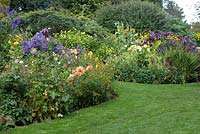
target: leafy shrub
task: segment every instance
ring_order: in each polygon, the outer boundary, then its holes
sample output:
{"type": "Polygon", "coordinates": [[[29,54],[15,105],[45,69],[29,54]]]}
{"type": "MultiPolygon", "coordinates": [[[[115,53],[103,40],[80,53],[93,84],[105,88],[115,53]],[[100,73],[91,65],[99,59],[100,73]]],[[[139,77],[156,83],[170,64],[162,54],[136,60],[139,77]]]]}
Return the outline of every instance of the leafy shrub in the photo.
{"type": "Polygon", "coordinates": [[[117,51],[118,47],[117,46],[117,42],[115,42],[115,37],[111,35],[106,35],[106,37],[101,38],[100,36],[98,39],[98,37],[94,35],[95,36],[88,35],[87,33],[79,31],[80,30],[71,30],[69,31],[61,31],[58,35],[58,33],[54,35],[58,43],[59,44],[63,44],[65,47],[70,48],[78,45],[83,47],[87,49],[88,51],[92,51],[94,54],[102,59],[106,59],[109,55],[110,56],[117,51]]]}
{"type": "MultiPolygon", "coordinates": [[[[180,78],[183,80],[179,83],[192,82],[197,81],[199,74],[200,65],[199,56],[197,53],[193,52],[194,53],[190,52],[182,48],[178,47],[177,48],[169,49],[164,53],[164,57],[167,59],[167,63],[170,70],[176,74],[180,74],[180,78]]],[[[176,76],[175,74],[174,76],[176,76]]]]}
{"type": "Polygon", "coordinates": [[[69,16],[67,12],[63,11],[64,12],[59,12],[51,10],[37,10],[39,11],[35,11],[23,14],[21,16],[23,19],[24,20],[22,24],[22,27],[25,31],[26,29],[31,30],[32,33],[37,33],[35,32],[39,31],[44,28],[51,28],[51,32],[54,33],[60,32],[62,30],[67,30],[71,29],[76,26],[77,27],[79,27],[84,24],[83,23],[81,20],[77,19],[74,18],[69,16]]]}
{"type": "MultiPolygon", "coordinates": [[[[100,38],[102,38],[110,34],[108,29],[106,29],[99,25],[94,21],[89,20],[84,18],[80,19],[73,17],[70,16],[67,10],[56,11],[48,9],[49,10],[44,10],[32,11],[28,13],[20,14],[23,20],[21,26],[22,30],[30,32],[34,34],[38,31],[42,30],[44,28],[51,28],[50,32],[53,33],[59,33],[61,30],[66,31],[74,29],[74,28],[83,32],[85,32],[92,36],[95,35],[100,38]]],[[[6,20],[3,20],[4,24],[6,22],[11,23],[6,20]]]]}
{"type": "Polygon", "coordinates": [[[31,1],[25,0],[12,0],[11,3],[11,7],[15,9],[16,10],[21,11],[21,10],[27,12],[27,11],[31,11],[39,9],[46,9],[52,7],[56,9],[58,9],[63,8],[68,9],[75,14],[86,15],[88,16],[89,15],[91,16],[92,13],[101,6],[106,4],[109,0],[89,0],[85,1],[77,0],[35,0],[31,1]],[[20,6],[20,10],[19,9],[20,6]]]}
{"type": "Polygon", "coordinates": [[[18,11],[22,11],[20,10],[27,12],[27,11],[31,11],[39,9],[45,9],[52,6],[57,4],[58,2],[58,0],[35,0],[31,1],[27,0],[11,0],[10,6],[14,9],[18,11]]]}
{"type": "Polygon", "coordinates": [[[166,26],[168,30],[169,31],[173,32],[173,33],[181,35],[188,35],[190,30],[190,25],[185,22],[182,20],[178,18],[173,18],[175,17],[168,16],[167,19],[168,21],[166,22],[166,26]]]}
{"type": "Polygon", "coordinates": [[[73,69],[71,74],[68,78],[68,82],[70,83],[70,89],[71,87],[73,92],[74,90],[75,104],[75,108],[86,107],[90,106],[91,105],[95,105],[106,101],[110,99],[115,95],[116,95],[113,89],[112,88],[111,83],[113,79],[113,71],[108,64],[105,64],[90,52],[79,59],[78,58],[78,63],[79,63],[76,68],[73,69]]]}
{"type": "Polygon", "coordinates": [[[127,1],[129,2],[125,2],[118,5],[109,5],[98,10],[97,9],[96,16],[96,21],[101,25],[108,28],[109,29],[113,32],[115,31],[115,25],[114,25],[116,21],[122,22],[126,24],[126,26],[130,26],[135,28],[140,31],[147,29],[150,30],[164,30],[166,29],[165,25],[166,21],[166,17],[165,13],[161,8],[156,5],[152,3],[147,2],[135,1],[127,1]]]}
{"type": "Polygon", "coordinates": [[[162,61],[160,57],[154,54],[152,54],[143,49],[144,50],[133,50],[130,52],[126,52],[121,55],[116,57],[112,63],[114,67],[117,71],[116,76],[117,79],[123,81],[137,82],[140,83],[167,83],[167,78],[168,70],[162,63],[162,61]]]}
{"type": "Polygon", "coordinates": [[[83,32],[76,30],[71,30],[73,31],[69,30],[71,31],[61,31],[61,33],[59,34],[55,34],[55,38],[56,38],[59,44],[63,44],[65,47],[70,48],[74,47],[75,46],[80,45],[90,51],[94,51],[93,52],[100,46],[100,44],[97,39],[98,38],[89,35],[84,32],[83,32]]]}

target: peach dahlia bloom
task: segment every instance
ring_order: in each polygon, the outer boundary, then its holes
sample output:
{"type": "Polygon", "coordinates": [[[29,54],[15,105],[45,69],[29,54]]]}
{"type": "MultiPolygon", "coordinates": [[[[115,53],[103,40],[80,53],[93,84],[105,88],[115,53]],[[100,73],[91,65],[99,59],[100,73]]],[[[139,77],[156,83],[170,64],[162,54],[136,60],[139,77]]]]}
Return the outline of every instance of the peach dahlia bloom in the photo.
{"type": "Polygon", "coordinates": [[[90,71],[93,70],[93,66],[91,65],[90,65],[86,67],[86,71],[90,71]]]}

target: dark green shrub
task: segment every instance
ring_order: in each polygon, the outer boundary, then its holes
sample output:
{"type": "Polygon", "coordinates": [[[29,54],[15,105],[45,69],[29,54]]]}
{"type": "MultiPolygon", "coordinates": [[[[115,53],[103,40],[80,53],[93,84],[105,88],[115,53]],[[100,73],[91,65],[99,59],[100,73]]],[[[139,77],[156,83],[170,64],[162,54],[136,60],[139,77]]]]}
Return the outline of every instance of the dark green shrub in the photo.
{"type": "Polygon", "coordinates": [[[96,21],[101,25],[108,28],[109,29],[113,32],[115,31],[115,23],[118,22],[122,22],[127,25],[125,26],[130,26],[135,28],[139,31],[147,29],[150,30],[154,30],[158,31],[159,30],[166,30],[166,25],[165,27],[166,20],[166,16],[164,11],[163,10],[163,9],[152,3],[147,2],[135,1],[127,1],[129,2],[125,2],[118,5],[109,5],[100,9],[101,10],[97,10],[96,15],[96,21]]]}
{"type": "Polygon", "coordinates": [[[83,32],[85,32],[92,36],[95,35],[100,38],[102,38],[108,35],[109,35],[109,30],[99,25],[94,21],[93,21],[86,19],[80,19],[73,17],[70,16],[66,10],[63,10],[59,12],[51,10],[40,10],[36,11],[33,11],[19,15],[20,16],[22,17],[23,21],[21,25],[21,28],[24,30],[28,29],[29,31],[30,29],[33,34],[40,30],[44,28],[51,28],[51,33],[58,33],[62,30],[66,30],[66,31],[74,29],[74,28],[83,32]]]}
{"type": "Polygon", "coordinates": [[[31,11],[39,9],[45,9],[52,6],[57,5],[58,2],[59,4],[59,0],[30,0],[32,1],[28,0],[11,0],[10,6],[12,6],[10,7],[18,11],[22,11],[20,10],[27,12],[27,11],[31,11]]]}
{"type": "Polygon", "coordinates": [[[68,9],[73,13],[77,15],[78,14],[83,16],[84,15],[91,16],[94,12],[95,11],[101,6],[105,5],[109,0],[31,0],[33,1],[27,0],[12,0],[11,3],[11,7],[19,11],[21,10],[26,12],[28,11],[32,11],[40,9],[46,9],[51,7],[55,9],[58,9],[63,8],[68,9]]]}
{"type": "Polygon", "coordinates": [[[80,20],[69,16],[66,12],[59,12],[48,10],[37,10],[39,11],[35,11],[27,13],[20,15],[21,16],[23,20],[22,27],[23,29],[27,29],[27,28],[32,30],[32,33],[35,33],[46,27],[47,28],[51,28],[51,32],[56,33],[60,31],[61,30],[68,30],[73,28],[74,27],[79,27],[83,25],[83,21],[80,20]]]}

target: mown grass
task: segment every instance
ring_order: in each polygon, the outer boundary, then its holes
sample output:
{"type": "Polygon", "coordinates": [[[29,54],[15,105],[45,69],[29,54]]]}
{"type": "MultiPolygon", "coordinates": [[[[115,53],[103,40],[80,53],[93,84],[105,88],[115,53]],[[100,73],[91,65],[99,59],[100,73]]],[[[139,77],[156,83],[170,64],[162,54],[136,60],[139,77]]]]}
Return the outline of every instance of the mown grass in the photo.
{"type": "Polygon", "coordinates": [[[28,126],[22,127],[18,127],[10,131],[9,134],[200,134],[200,84],[169,85],[150,85],[130,83],[115,82],[114,86],[116,87],[119,95],[119,98],[116,99],[97,106],[86,108],[71,114],[62,119],[58,119],[50,121],[45,121],[44,123],[34,124],[28,126]]]}

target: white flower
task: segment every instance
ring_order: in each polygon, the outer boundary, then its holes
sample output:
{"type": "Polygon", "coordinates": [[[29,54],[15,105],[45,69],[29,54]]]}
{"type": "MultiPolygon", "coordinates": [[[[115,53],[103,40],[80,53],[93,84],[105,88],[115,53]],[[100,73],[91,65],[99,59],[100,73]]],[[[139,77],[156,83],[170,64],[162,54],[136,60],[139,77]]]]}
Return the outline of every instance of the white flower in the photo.
{"type": "Polygon", "coordinates": [[[25,67],[28,67],[28,65],[25,65],[25,67]]]}
{"type": "Polygon", "coordinates": [[[17,8],[20,10],[18,11],[22,11],[22,8],[21,7],[17,8]]]}
{"type": "Polygon", "coordinates": [[[25,63],[23,61],[19,61],[20,65],[21,64],[25,63]]]}
{"type": "Polygon", "coordinates": [[[59,65],[62,63],[58,62],[58,66],[59,65]]]}
{"type": "Polygon", "coordinates": [[[147,48],[148,46],[146,44],[142,47],[147,48]]]}
{"type": "Polygon", "coordinates": [[[62,118],[63,116],[60,112],[58,115],[59,118],[62,118]]]}
{"type": "Polygon", "coordinates": [[[17,59],[16,58],[15,63],[19,63],[19,60],[17,59]]]}
{"type": "Polygon", "coordinates": [[[142,47],[141,46],[137,46],[137,50],[140,51],[142,50],[142,47]]]}

